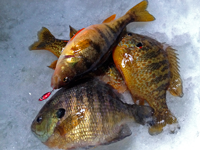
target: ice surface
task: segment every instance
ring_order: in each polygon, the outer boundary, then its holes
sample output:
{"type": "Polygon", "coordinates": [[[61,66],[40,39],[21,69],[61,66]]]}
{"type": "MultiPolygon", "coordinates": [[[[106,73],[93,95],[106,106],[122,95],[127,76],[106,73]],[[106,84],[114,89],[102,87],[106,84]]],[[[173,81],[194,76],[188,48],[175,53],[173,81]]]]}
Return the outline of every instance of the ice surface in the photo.
{"type": "MultiPolygon", "coordinates": [[[[37,40],[37,33],[43,26],[48,28],[57,38],[64,39],[69,39],[69,24],[78,29],[86,27],[92,24],[100,23],[109,16],[116,13],[117,17],[121,16],[129,9],[141,0],[125,0],[121,1],[117,0],[61,0],[57,1],[51,0],[31,0],[33,1],[21,0],[16,1],[10,0],[0,0],[0,69],[0,131],[0,150],[47,150],[49,149],[33,136],[30,130],[30,126],[32,121],[45,102],[39,102],[38,98],[46,92],[51,90],[50,83],[50,79],[53,71],[46,67],[57,58],[47,51],[29,51],[27,47],[37,40]]],[[[184,88],[184,98],[177,98],[167,94],[167,102],[170,109],[178,119],[181,127],[177,134],[169,134],[166,129],[163,133],[156,136],[150,136],[148,133],[148,128],[143,126],[136,126],[132,127],[133,134],[124,140],[107,146],[101,146],[96,149],[107,149],[148,150],[183,150],[188,149],[199,150],[200,146],[200,95],[199,91],[200,75],[200,8],[200,0],[159,0],[149,0],[148,10],[155,16],[156,20],[152,22],[144,23],[132,23],[128,26],[128,30],[137,33],[147,35],[156,39],[161,42],[165,42],[177,50],[180,58],[180,72],[182,77],[184,88]]]]}

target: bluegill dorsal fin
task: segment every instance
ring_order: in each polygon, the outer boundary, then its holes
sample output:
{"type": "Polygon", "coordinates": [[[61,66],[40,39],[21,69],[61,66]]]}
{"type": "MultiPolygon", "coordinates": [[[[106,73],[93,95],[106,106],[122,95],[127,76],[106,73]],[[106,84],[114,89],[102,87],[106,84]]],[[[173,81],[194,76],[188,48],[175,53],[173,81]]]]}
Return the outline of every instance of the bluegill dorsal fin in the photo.
{"type": "Polygon", "coordinates": [[[131,135],[132,133],[128,125],[127,124],[123,124],[119,127],[119,131],[117,132],[116,133],[112,138],[113,139],[109,139],[105,140],[108,141],[102,145],[106,145],[117,142],[131,135]]]}
{"type": "Polygon", "coordinates": [[[176,50],[172,48],[169,45],[166,49],[167,56],[169,61],[170,67],[171,76],[170,79],[170,84],[168,90],[173,96],[177,96],[182,97],[183,95],[182,82],[179,72],[178,58],[177,55],[176,50]]]}
{"type": "Polygon", "coordinates": [[[154,15],[149,14],[149,13],[146,9],[148,5],[148,2],[145,0],[141,2],[129,10],[126,14],[131,15],[133,20],[131,21],[138,22],[136,21],[141,21],[145,22],[148,21],[152,21],[156,19],[152,16],[154,15]]]}
{"type": "Polygon", "coordinates": [[[35,50],[46,49],[47,41],[49,41],[50,37],[51,39],[55,39],[55,38],[51,33],[46,27],[41,27],[43,28],[39,31],[38,32],[38,41],[34,42],[30,47],[29,45],[29,50],[35,50]]]}
{"type": "Polygon", "coordinates": [[[50,66],[47,66],[50,68],[54,70],[55,70],[56,65],[58,60],[56,60],[52,62],[50,66]]]}
{"type": "Polygon", "coordinates": [[[116,14],[114,14],[104,20],[102,23],[106,23],[110,22],[114,20],[116,16],[116,14]]]}
{"type": "Polygon", "coordinates": [[[70,35],[69,35],[71,39],[78,31],[79,30],[77,30],[71,26],[69,24],[70,31],[70,35]]]}

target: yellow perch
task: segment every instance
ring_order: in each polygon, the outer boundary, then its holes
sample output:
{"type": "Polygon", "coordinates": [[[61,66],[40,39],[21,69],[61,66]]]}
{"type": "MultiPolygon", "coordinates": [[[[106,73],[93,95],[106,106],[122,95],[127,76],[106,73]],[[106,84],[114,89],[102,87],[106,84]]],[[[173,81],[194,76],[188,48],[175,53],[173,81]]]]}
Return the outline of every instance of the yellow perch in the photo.
{"type": "Polygon", "coordinates": [[[146,11],[147,5],[147,1],[143,1],[138,4],[131,9],[123,16],[117,19],[107,23],[92,25],[84,29],[83,29],[70,40],[61,54],[58,60],[54,73],[52,77],[51,84],[52,88],[56,89],[66,85],[72,81],[80,77],[84,74],[92,70],[103,63],[108,58],[113,46],[117,43],[119,37],[123,30],[129,22],[153,21],[154,17],[146,11]]]}

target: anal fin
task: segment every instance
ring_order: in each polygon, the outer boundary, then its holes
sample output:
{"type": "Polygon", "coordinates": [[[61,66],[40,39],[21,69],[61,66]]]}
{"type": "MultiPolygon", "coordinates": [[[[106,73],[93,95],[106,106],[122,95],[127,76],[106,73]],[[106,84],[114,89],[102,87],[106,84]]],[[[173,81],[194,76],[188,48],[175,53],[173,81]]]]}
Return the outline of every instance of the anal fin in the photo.
{"type": "Polygon", "coordinates": [[[111,140],[103,144],[104,145],[106,145],[117,142],[124,139],[125,138],[131,135],[132,133],[128,125],[126,124],[124,124],[120,126],[120,128],[119,132],[115,134],[115,137],[111,140]]]}

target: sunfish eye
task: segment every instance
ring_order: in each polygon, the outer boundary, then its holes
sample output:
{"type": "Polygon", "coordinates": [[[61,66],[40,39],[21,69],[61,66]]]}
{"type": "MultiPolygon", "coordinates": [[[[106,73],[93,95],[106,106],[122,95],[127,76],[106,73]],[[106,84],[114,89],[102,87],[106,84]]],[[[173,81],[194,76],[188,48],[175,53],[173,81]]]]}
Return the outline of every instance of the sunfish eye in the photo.
{"type": "Polygon", "coordinates": [[[65,109],[64,108],[60,108],[56,113],[56,114],[58,118],[62,118],[65,114],[65,109]]]}
{"type": "Polygon", "coordinates": [[[132,33],[128,33],[129,36],[132,36],[132,33]]]}
{"type": "Polygon", "coordinates": [[[36,121],[38,122],[36,123],[40,123],[42,120],[42,116],[39,116],[36,121]]]}
{"type": "Polygon", "coordinates": [[[142,46],[143,46],[141,42],[140,42],[136,45],[138,48],[142,48],[142,46]]]}
{"type": "Polygon", "coordinates": [[[69,82],[69,78],[67,77],[66,76],[63,80],[63,82],[69,82]]]}

